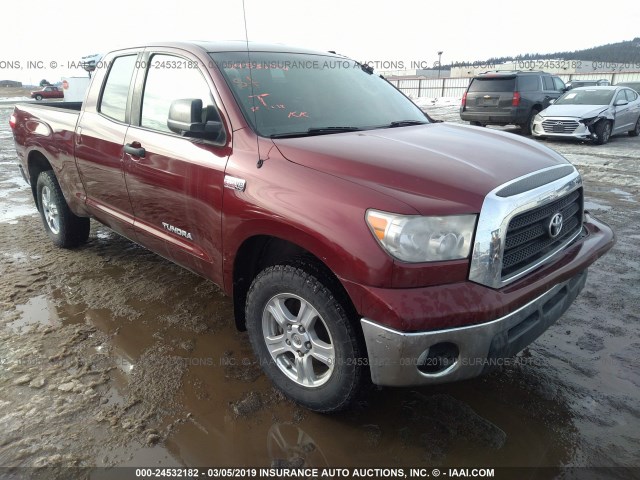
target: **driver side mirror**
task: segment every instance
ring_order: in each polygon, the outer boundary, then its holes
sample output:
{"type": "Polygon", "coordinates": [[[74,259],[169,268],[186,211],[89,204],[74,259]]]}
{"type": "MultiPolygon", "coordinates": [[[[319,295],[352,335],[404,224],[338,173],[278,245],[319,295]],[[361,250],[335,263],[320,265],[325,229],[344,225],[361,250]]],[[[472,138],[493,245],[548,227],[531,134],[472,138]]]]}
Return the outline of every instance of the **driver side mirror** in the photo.
{"type": "Polygon", "coordinates": [[[554,104],[556,101],[556,99],[551,99],[550,101],[549,99],[549,104],[554,104]]]}
{"type": "Polygon", "coordinates": [[[203,103],[201,99],[178,99],[171,103],[167,125],[171,131],[186,137],[199,138],[211,140],[218,144],[222,144],[226,143],[226,138],[225,131],[218,112],[215,107],[208,107],[203,110],[203,103]]]}
{"type": "Polygon", "coordinates": [[[614,106],[623,106],[628,104],[628,102],[629,101],[620,99],[615,101],[614,106]]]}

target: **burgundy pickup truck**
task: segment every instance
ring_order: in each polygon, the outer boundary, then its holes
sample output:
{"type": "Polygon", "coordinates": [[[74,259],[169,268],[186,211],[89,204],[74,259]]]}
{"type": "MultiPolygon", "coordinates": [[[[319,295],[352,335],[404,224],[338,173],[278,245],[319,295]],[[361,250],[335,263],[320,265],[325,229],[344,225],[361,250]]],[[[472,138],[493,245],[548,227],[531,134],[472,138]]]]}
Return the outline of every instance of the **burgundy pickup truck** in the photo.
{"type": "Polygon", "coordinates": [[[584,211],[583,184],[577,170],[561,155],[529,139],[489,129],[434,122],[400,92],[366,66],[338,55],[279,46],[230,43],[167,43],[115,51],[103,59],[109,67],[96,71],[84,103],[17,105],[11,119],[20,167],[31,188],[49,238],[59,247],[75,247],[88,240],[90,218],[221,286],[234,302],[236,327],[248,330],[250,342],[268,377],[289,397],[311,409],[327,412],[346,408],[367,382],[388,386],[425,385],[471,378],[487,371],[501,359],[514,356],[545,331],[566,311],[586,283],[587,268],[615,243],[611,229],[584,211]]]}
{"type": "Polygon", "coordinates": [[[60,98],[64,98],[64,92],[59,88],[54,86],[48,85],[40,90],[31,92],[31,98],[35,98],[38,101],[45,99],[60,98]]]}

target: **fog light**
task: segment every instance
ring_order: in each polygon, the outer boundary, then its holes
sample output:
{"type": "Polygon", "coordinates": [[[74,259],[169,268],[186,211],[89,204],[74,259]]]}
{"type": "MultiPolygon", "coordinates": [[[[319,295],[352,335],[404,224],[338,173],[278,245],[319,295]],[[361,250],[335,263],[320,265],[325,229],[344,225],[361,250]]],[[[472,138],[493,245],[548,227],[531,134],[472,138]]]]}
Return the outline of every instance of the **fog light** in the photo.
{"type": "Polygon", "coordinates": [[[441,373],[455,365],[458,361],[459,357],[459,350],[458,346],[450,342],[443,342],[431,346],[420,355],[417,362],[417,367],[420,372],[429,375],[435,375],[441,373]]]}

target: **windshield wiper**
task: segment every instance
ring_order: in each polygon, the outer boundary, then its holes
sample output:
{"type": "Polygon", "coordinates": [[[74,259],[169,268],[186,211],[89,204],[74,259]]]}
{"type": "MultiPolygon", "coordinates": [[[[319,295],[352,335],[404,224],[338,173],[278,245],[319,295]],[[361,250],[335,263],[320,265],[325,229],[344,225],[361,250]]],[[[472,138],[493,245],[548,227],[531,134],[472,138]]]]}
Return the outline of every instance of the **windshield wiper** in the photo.
{"type": "Polygon", "coordinates": [[[362,128],[351,126],[333,126],[329,127],[310,128],[305,132],[295,132],[273,134],[269,136],[272,138],[289,138],[307,136],[319,135],[337,133],[345,132],[360,131],[362,128]]]}
{"type": "Polygon", "coordinates": [[[394,127],[398,127],[416,125],[421,125],[430,123],[428,122],[427,122],[419,120],[403,120],[399,121],[396,121],[392,122],[387,126],[392,128],[394,127]]]}
{"type": "Polygon", "coordinates": [[[362,128],[351,126],[332,126],[328,127],[312,128],[308,129],[307,132],[312,135],[317,134],[334,133],[343,132],[358,131],[362,128]]]}

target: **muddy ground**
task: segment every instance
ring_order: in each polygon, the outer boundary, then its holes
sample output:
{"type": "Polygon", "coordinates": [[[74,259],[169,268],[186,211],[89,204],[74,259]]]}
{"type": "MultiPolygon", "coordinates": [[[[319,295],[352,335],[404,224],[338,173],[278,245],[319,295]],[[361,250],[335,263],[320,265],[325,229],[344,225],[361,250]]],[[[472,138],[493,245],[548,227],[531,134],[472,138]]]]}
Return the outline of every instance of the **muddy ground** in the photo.
{"type": "MultiPolygon", "coordinates": [[[[438,387],[374,390],[366,402],[347,413],[326,417],[299,408],[277,393],[259,370],[245,333],[235,332],[231,303],[215,286],[93,223],[89,243],[73,251],[54,249],[45,234],[28,189],[18,173],[8,119],[11,109],[2,105],[0,119],[0,467],[51,466],[309,466],[322,467],[391,466],[492,466],[640,466],[640,253],[640,178],[640,138],[614,137],[609,145],[601,147],[568,141],[543,142],[564,154],[584,174],[588,209],[616,229],[618,244],[591,268],[585,290],[564,317],[519,357],[520,361],[479,379],[438,387]]],[[[456,107],[434,108],[429,112],[435,117],[459,122],[456,107]]],[[[623,478],[614,468],[606,476],[623,478]]],[[[557,471],[546,470],[541,479],[557,471]]]]}

